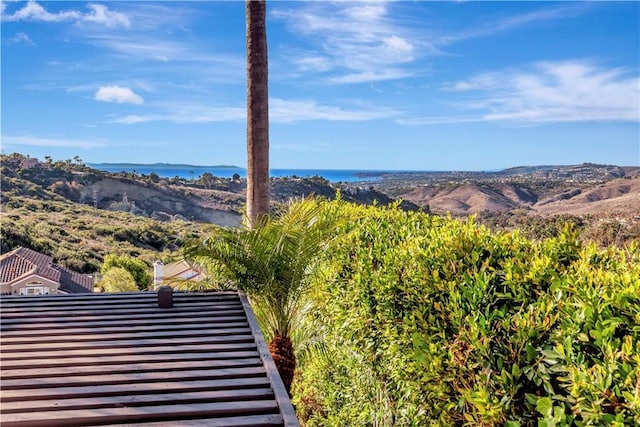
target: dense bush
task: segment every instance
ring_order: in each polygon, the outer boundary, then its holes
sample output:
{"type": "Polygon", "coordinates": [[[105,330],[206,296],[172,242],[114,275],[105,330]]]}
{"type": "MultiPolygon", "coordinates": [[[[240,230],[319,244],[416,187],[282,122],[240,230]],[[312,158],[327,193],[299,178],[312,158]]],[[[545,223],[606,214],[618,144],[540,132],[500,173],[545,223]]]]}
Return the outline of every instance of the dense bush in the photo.
{"type": "Polygon", "coordinates": [[[335,232],[345,235],[327,255],[325,277],[312,294],[307,326],[317,332],[316,343],[301,356],[302,366],[293,392],[299,415],[308,426],[401,425],[540,426],[565,425],[639,425],[640,419],[640,253],[636,245],[625,250],[599,250],[592,246],[582,246],[569,227],[557,238],[534,242],[516,232],[493,233],[470,220],[465,222],[418,213],[406,213],[394,208],[360,207],[335,202],[327,203],[327,209],[338,209],[352,220],[335,232]]]}
{"type": "Polygon", "coordinates": [[[129,271],[121,267],[112,267],[105,273],[99,283],[99,286],[102,287],[105,292],[135,292],[139,290],[134,278],[129,271]]]}
{"type": "Polygon", "coordinates": [[[112,254],[107,254],[104,259],[104,262],[101,268],[101,272],[104,276],[111,270],[115,268],[119,269],[123,269],[129,273],[133,279],[139,290],[146,290],[151,284],[152,280],[152,276],[150,272],[151,268],[141,260],[125,256],[120,256],[112,254]]]}

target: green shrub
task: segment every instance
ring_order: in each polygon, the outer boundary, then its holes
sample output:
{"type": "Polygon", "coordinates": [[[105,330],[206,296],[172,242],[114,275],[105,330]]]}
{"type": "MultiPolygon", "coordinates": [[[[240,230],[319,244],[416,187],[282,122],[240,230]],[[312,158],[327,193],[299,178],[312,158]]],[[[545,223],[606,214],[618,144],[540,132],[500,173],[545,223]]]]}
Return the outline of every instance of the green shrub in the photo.
{"type": "Polygon", "coordinates": [[[465,222],[418,213],[407,213],[394,208],[360,207],[330,201],[326,209],[337,209],[352,219],[338,231],[345,236],[327,255],[325,276],[313,293],[309,323],[318,332],[317,343],[305,356],[294,393],[299,415],[308,426],[381,425],[508,425],[640,425],[640,251],[635,246],[624,251],[611,248],[601,251],[592,246],[581,246],[574,231],[567,227],[557,238],[534,242],[517,233],[493,233],[470,220],[465,222]]]}
{"type": "Polygon", "coordinates": [[[151,284],[152,278],[150,271],[150,268],[145,262],[138,259],[125,256],[120,256],[112,254],[107,254],[104,259],[104,262],[101,268],[102,274],[106,274],[110,269],[119,267],[124,269],[130,273],[139,289],[144,291],[151,284]]]}
{"type": "Polygon", "coordinates": [[[112,267],[104,274],[99,284],[103,288],[105,292],[134,292],[138,291],[138,287],[132,275],[126,269],[119,267],[112,267]]]}

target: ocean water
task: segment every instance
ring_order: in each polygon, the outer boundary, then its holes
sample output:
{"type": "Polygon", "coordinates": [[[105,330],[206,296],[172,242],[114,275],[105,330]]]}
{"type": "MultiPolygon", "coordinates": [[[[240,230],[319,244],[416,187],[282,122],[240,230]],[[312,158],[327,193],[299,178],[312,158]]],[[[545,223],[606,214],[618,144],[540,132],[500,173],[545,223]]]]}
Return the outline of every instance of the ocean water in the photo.
{"type": "MultiPolygon", "coordinates": [[[[190,166],[164,164],[152,165],[118,164],[88,164],[89,167],[99,170],[110,172],[135,172],[138,174],[148,175],[154,172],[160,177],[169,178],[177,177],[188,179],[198,179],[203,173],[208,172],[217,177],[226,178],[230,178],[236,173],[246,179],[246,170],[242,168],[226,167],[190,166]]],[[[270,177],[307,177],[320,176],[332,182],[371,182],[379,180],[381,176],[389,172],[383,171],[349,170],[315,169],[270,169],[270,177]]]]}

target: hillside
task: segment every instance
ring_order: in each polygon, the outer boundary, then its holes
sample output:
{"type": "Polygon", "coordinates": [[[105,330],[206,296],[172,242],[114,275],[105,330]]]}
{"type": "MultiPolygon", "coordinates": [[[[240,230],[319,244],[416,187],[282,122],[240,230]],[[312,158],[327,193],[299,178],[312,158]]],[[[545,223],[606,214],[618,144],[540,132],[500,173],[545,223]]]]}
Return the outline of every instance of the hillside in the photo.
{"type": "MultiPolygon", "coordinates": [[[[186,239],[203,237],[209,225],[236,226],[240,224],[245,200],[245,181],[211,177],[192,181],[98,171],[81,164],[57,162],[26,169],[20,168],[21,155],[3,156],[0,183],[2,190],[2,208],[1,249],[3,253],[22,245],[53,256],[58,263],[80,272],[92,273],[98,270],[105,255],[111,253],[141,258],[150,266],[157,259],[167,262],[180,255],[177,251],[186,239]]],[[[275,204],[284,202],[293,197],[304,197],[312,194],[328,198],[335,198],[339,189],[323,179],[291,179],[281,178],[272,181],[272,198],[275,204]]],[[[374,189],[358,191],[346,191],[342,199],[369,205],[375,201],[383,206],[396,201],[374,189]]],[[[418,207],[404,201],[403,207],[414,210],[418,207]]]]}
{"type": "Polygon", "coordinates": [[[640,216],[640,176],[614,179],[600,183],[570,182],[554,185],[534,185],[530,182],[479,182],[424,185],[402,194],[402,198],[419,206],[428,206],[433,213],[451,213],[455,215],[467,215],[472,213],[509,211],[515,209],[527,209],[533,213],[545,215],[570,214],[595,215],[611,215],[629,217],[640,216]]]}
{"type": "MultiPolygon", "coordinates": [[[[177,256],[183,240],[205,236],[209,224],[235,226],[240,224],[245,201],[246,181],[204,176],[191,180],[125,173],[108,173],[70,162],[52,162],[28,169],[20,168],[21,155],[2,156],[1,250],[5,252],[21,245],[52,255],[61,264],[81,272],[90,273],[97,271],[107,253],[140,257],[150,266],[155,259],[170,261],[177,256]]],[[[519,228],[532,238],[556,236],[566,221],[573,223],[586,239],[602,245],[620,245],[640,240],[640,168],[593,165],[515,168],[494,173],[475,172],[400,173],[381,177],[379,182],[363,184],[333,184],[322,178],[276,178],[271,181],[272,201],[276,204],[311,195],[332,199],[340,192],[343,200],[356,203],[388,205],[402,199],[401,207],[406,210],[424,209],[436,214],[462,216],[480,213],[479,220],[492,228],[507,229],[519,228]]]]}

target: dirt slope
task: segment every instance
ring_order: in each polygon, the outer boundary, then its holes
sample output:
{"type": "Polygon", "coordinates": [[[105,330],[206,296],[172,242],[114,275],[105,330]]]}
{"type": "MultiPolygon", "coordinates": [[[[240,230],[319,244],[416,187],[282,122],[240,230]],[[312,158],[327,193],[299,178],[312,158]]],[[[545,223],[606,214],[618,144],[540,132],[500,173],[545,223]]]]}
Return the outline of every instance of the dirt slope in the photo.
{"type": "Polygon", "coordinates": [[[453,184],[437,186],[422,186],[405,194],[401,197],[419,206],[428,206],[434,213],[451,213],[455,215],[463,215],[485,211],[496,212],[522,208],[531,210],[539,214],[550,215],[565,213],[576,214],[609,214],[631,216],[640,215],[640,177],[622,179],[615,179],[593,187],[593,184],[582,184],[568,185],[561,189],[546,189],[542,187],[535,190],[526,186],[512,183],[480,184],[453,184]]]}

